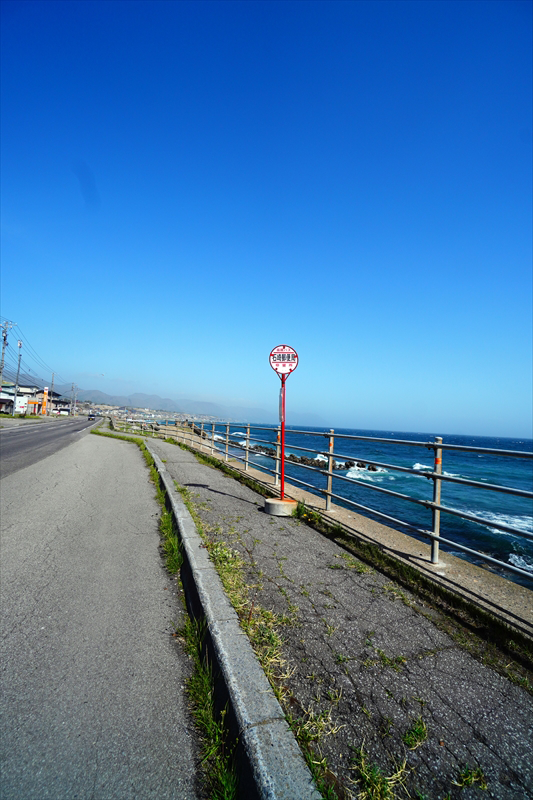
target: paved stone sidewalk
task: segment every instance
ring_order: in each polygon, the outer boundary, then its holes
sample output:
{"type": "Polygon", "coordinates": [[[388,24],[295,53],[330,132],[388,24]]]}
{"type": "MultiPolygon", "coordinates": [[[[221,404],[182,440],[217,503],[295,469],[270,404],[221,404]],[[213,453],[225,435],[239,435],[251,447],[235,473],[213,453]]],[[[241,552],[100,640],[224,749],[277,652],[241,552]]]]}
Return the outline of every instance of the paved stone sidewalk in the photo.
{"type": "MultiPolygon", "coordinates": [[[[492,797],[501,800],[533,797],[533,698],[525,691],[472,658],[423,614],[431,612],[405,590],[350,555],[347,551],[294,518],[272,518],[262,512],[263,497],[218,470],[200,464],[192,454],[172,445],[153,439],[153,447],[166,462],[166,469],[179,484],[188,488],[208,534],[230,544],[246,560],[249,583],[258,587],[252,594],[253,601],[285,617],[283,653],[291,672],[287,682],[287,707],[294,716],[311,722],[309,732],[322,734],[314,744],[318,759],[325,756],[330,770],[355,797],[360,790],[353,759],[360,750],[389,777],[406,761],[405,782],[412,798],[492,797]],[[408,735],[417,725],[428,732],[419,746],[409,749],[414,742],[408,735]],[[472,788],[458,788],[462,775],[478,777],[472,788]],[[479,790],[486,779],[487,791],[479,790]]],[[[407,796],[399,784],[395,789],[398,797],[407,796]]]]}

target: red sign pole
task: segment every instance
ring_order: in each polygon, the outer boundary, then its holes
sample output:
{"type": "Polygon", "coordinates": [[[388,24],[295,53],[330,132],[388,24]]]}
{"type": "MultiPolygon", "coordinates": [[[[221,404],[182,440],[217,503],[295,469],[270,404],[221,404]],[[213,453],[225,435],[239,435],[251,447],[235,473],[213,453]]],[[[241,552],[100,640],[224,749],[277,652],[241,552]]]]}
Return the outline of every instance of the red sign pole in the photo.
{"type": "Polygon", "coordinates": [[[282,409],[281,418],[281,491],[280,496],[283,501],[284,497],[285,467],[285,391],[286,387],[285,386],[287,374],[281,374],[280,377],[282,386],[281,389],[281,411],[282,409]]]}
{"type": "Polygon", "coordinates": [[[281,381],[280,415],[281,429],[281,469],[280,473],[281,481],[281,486],[280,499],[285,500],[285,403],[286,381],[287,377],[298,365],[298,355],[294,349],[287,345],[279,345],[271,351],[269,358],[271,366],[279,376],[281,381]]]}

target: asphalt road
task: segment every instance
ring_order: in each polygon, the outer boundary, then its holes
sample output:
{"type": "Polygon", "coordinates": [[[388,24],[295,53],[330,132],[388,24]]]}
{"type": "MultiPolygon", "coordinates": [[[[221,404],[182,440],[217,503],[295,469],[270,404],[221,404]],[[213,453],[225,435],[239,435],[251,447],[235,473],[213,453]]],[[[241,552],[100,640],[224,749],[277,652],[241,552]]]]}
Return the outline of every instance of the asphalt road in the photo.
{"type": "Polygon", "coordinates": [[[96,425],[85,418],[76,418],[72,419],[48,421],[40,423],[24,422],[16,427],[10,427],[0,428],[0,479],[41,460],[63,448],[79,438],[91,427],[96,425]]]}
{"type": "MultiPolygon", "coordinates": [[[[0,732],[2,756],[0,795],[3,800],[86,800],[149,798],[197,799],[195,742],[183,689],[190,667],[179,643],[171,635],[184,613],[173,581],[166,575],[159,553],[158,507],[143,459],[134,444],[89,435],[78,438],[78,425],[64,426],[65,436],[76,439],[45,460],[17,470],[0,481],[2,507],[0,585],[1,623],[1,680],[2,688],[0,732]]],[[[20,431],[26,437],[46,437],[46,430],[20,431]]]]}

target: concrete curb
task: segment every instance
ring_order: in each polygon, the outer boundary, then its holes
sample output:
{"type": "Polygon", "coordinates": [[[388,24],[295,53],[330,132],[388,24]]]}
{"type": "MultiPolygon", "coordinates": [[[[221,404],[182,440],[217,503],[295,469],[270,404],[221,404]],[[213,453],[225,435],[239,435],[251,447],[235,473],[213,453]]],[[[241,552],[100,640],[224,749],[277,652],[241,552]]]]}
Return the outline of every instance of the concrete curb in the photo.
{"type": "Polygon", "coordinates": [[[209,658],[215,667],[215,699],[219,708],[228,707],[228,721],[231,733],[237,742],[236,761],[240,774],[239,797],[263,800],[320,800],[321,795],[315,788],[313,780],[281,708],[245,634],[240,627],[237,615],[226,596],[218,575],[208,556],[194,522],[177,491],[165,466],[146,440],[145,444],[153,459],[166,492],[179,532],[183,548],[184,559],[181,574],[189,613],[196,619],[205,620],[206,630],[205,644],[209,658]]]}

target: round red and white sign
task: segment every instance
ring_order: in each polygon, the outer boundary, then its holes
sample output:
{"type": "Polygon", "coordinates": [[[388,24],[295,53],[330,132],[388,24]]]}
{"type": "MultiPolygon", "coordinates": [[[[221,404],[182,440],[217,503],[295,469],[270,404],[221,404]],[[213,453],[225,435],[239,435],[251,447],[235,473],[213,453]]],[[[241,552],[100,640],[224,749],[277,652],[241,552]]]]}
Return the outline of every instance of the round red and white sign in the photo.
{"type": "Polygon", "coordinates": [[[298,365],[298,355],[294,349],[287,345],[279,345],[272,350],[269,357],[271,367],[279,374],[290,374],[298,365]]]}

